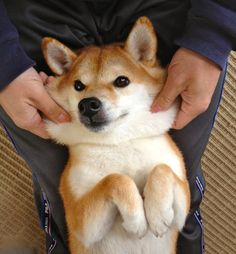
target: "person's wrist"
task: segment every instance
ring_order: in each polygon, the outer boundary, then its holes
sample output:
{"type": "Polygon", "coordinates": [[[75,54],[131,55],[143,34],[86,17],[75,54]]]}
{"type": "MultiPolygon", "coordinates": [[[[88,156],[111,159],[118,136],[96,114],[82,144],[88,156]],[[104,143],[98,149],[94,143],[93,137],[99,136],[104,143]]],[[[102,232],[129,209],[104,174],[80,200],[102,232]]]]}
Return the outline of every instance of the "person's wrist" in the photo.
{"type": "Polygon", "coordinates": [[[186,52],[193,57],[197,58],[205,63],[206,63],[219,70],[220,72],[221,70],[221,66],[217,63],[206,56],[194,50],[188,48],[182,47],[178,50],[182,50],[186,52]]]}

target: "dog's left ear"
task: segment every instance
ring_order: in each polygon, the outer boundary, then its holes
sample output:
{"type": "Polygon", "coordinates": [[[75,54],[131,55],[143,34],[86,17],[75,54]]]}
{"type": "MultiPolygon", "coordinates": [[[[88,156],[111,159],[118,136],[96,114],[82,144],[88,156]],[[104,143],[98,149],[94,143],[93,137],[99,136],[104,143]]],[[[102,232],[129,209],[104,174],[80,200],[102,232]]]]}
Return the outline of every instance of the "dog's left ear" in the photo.
{"type": "Polygon", "coordinates": [[[55,74],[60,75],[64,74],[69,69],[76,57],[76,55],[73,51],[57,40],[52,38],[46,37],[42,40],[42,48],[45,59],[50,68],[55,74]]]}
{"type": "Polygon", "coordinates": [[[128,37],[125,43],[125,48],[137,61],[141,61],[142,63],[151,67],[155,65],[156,61],[157,45],[157,37],[153,26],[151,22],[147,17],[143,16],[144,17],[141,17],[137,20],[128,36],[128,37]]]}

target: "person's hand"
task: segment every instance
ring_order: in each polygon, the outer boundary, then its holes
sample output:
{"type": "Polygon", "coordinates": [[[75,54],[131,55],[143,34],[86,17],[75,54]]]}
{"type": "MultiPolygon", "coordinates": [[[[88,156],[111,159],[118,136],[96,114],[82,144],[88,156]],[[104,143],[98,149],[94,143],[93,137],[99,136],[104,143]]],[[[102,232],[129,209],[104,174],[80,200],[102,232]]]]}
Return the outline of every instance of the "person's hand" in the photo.
{"type": "Polygon", "coordinates": [[[29,131],[43,138],[48,138],[48,135],[46,131],[44,122],[43,117],[45,117],[52,121],[56,123],[66,122],[70,120],[69,115],[62,108],[57,105],[47,92],[44,85],[49,82],[52,77],[50,79],[46,74],[42,73],[39,75],[34,68],[29,68],[14,80],[4,89],[0,93],[0,104],[18,127],[29,131]]]}
{"type": "Polygon", "coordinates": [[[153,103],[151,110],[153,112],[164,111],[168,109],[178,96],[180,96],[182,100],[174,123],[172,127],[175,129],[181,129],[197,116],[207,110],[218,81],[221,70],[219,66],[205,57],[188,49],[180,48],[173,57],[168,69],[168,76],[165,84],[162,90],[153,103]]]}

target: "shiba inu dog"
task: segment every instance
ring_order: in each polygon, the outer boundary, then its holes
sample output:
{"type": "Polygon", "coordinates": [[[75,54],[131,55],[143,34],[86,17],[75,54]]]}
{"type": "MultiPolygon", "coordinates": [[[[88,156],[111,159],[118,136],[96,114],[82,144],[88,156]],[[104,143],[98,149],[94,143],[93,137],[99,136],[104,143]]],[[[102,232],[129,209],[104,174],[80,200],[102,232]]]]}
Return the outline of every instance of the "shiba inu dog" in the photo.
{"type": "Polygon", "coordinates": [[[157,38],[153,27],[148,18],[142,17],[137,20],[124,44],[115,44],[99,47],[93,46],[82,49],[75,53],[57,40],[50,38],[45,38],[42,44],[44,55],[48,64],[57,76],[53,82],[48,86],[48,90],[55,101],[69,112],[71,116],[71,122],[60,124],[48,123],[48,130],[52,138],[58,142],[67,145],[69,149],[69,160],[61,178],[60,190],[64,203],[69,236],[69,245],[71,254],[176,254],[176,244],[178,233],[183,228],[190,204],[190,194],[182,155],[167,133],[174,120],[177,109],[175,104],[166,112],[151,113],[150,108],[154,98],[159,93],[166,79],[166,71],[161,68],[156,58],[157,48],[157,38]]]}

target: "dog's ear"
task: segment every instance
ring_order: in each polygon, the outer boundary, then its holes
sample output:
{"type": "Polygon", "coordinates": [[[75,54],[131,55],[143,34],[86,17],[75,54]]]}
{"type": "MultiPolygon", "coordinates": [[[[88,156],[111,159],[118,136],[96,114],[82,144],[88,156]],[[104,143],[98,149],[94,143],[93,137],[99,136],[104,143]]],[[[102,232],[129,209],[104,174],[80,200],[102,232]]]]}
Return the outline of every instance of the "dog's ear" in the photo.
{"type": "Polygon", "coordinates": [[[66,46],[55,39],[47,37],[45,37],[42,41],[42,48],[45,59],[47,63],[53,72],[58,75],[61,75],[67,71],[73,62],[76,57],[76,54],[66,46]]]}
{"type": "Polygon", "coordinates": [[[151,22],[147,17],[143,16],[144,17],[141,17],[137,20],[128,36],[128,37],[125,43],[125,48],[137,61],[141,61],[142,63],[151,67],[155,65],[156,61],[157,45],[157,37],[153,26],[151,22]]]}

